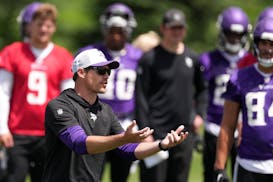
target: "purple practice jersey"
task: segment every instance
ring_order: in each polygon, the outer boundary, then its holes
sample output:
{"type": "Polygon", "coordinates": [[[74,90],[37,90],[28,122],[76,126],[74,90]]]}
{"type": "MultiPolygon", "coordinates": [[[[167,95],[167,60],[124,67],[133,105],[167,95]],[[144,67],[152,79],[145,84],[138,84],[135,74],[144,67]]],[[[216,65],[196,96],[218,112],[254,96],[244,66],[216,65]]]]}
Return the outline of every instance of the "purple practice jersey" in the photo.
{"type": "MultiPolygon", "coordinates": [[[[222,95],[226,90],[226,85],[230,77],[231,72],[235,69],[237,68],[238,61],[236,62],[229,62],[222,54],[219,50],[213,50],[215,51],[208,52],[201,54],[200,58],[199,58],[202,65],[204,69],[204,76],[205,78],[208,82],[208,97],[207,118],[207,122],[209,122],[213,123],[217,125],[220,125],[222,117],[223,111],[224,99],[222,95]]],[[[245,56],[245,53],[241,54],[245,56]]]]}
{"type": "Polygon", "coordinates": [[[120,65],[118,69],[112,70],[112,71],[107,83],[106,93],[99,95],[100,99],[111,106],[115,113],[119,116],[119,114],[122,115],[132,114],[134,110],[135,86],[136,74],[136,70],[138,61],[142,55],[142,51],[139,49],[127,43],[124,50],[121,55],[117,57],[113,56],[109,50],[105,46],[103,43],[97,43],[99,44],[90,45],[80,49],[80,52],[87,49],[96,48],[102,51],[105,55],[108,60],[115,59],[119,60],[120,65]]]}
{"type": "Polygon", "coordinates": [[[262,160],[273,159],[273,91],[273,74],[266,74],[259,71],[256,64],[249,67],[239,70],[235,71],[232,75],[227,85],[227,89],[223,96],[226,99],[239,103],[242,111],[243,119],[242,136],[242,140],[240,145],[238,149],[238,153],[241,158],[253,160],[262,160]]]}

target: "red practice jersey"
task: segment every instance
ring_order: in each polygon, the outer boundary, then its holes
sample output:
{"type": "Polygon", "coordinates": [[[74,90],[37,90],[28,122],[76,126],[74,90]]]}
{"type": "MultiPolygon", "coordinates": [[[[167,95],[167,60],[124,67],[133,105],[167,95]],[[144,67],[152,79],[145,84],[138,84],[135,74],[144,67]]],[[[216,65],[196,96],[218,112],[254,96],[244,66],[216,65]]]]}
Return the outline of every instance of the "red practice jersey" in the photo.
{"type": "Polygon", "coordinates": [[[16,42],[4,48],[1,53],[2,59],[0,62],[0,67],[12,73],[14,81],[10,103],[10,111],[8,125],[12,134],[38,136],[42,136],[45,134],[44,125],[44,115],[46,106],[49,101],[60,94],[61,82],[72,77],[71,66],[73,59],[72,54],[64,48],[59,46],[55,45],[51,51],[40,63],[36,61],[36,59],[32,52],[28,43],[20,42],[16,42]]]}
{"type": "Polygon", "coordinates": [[[242,68],[248,66],[249,66],[257,62],[257,58],[251,53],[249,53],[246,55],[241,59],[240,60],[238,63],[238,68],[242,68]]]}

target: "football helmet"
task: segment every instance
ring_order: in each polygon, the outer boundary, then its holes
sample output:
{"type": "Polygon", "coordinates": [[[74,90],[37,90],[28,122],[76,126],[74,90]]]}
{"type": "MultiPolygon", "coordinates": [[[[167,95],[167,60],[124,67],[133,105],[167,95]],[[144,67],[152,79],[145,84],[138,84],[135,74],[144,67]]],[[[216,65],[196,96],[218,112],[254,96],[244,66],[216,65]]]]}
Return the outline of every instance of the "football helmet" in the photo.
{"type": "Polygon", "coordinates": [[[258,22],[259,21],[264,18],[267,17],[273,18],[273,7],[268,7],[264,9],[260,14],[258,18],[258,22]]]}
{"type": "Polygon", "coordinates": [[[249,18],[246,14],[241,8],[232,6],[226,9],[220,14],[218,18],[217,25],[219,29],[219,40],[218,38],[220,48],[221,48],[227,51],[235,54],[237,53],[245,47],[248,40],[248,34],[250,30],[249,18]],[[242,34],[241,38],[237,41],[235,43],[231,43],[229,42],[227,37],[229,33],[233,33],[242,34]]]}
{"type": "Polygon", "coordinates": [[[102,27],[102,31],[105,35],[109,29],[110,28],[114,26],[115,27],[121,27],[125,31],[127,36],[130,37],[131,34],[133,30],[137,25],[137,24],[134,13],[133,12],[127,5],[120,3],[114,3],[107,7],[106,9],[100,17],[100,22],[102,27]]]}
{"type": "MultiPolygon", "coordinates": [[[[261,58],[260,55],[260,51],[258,47],[258,42],[261,40],[266,40],[273,41],[273,18],[264,18],[258,22],[255,27],[253,35],[254,43],[254,50],[258,60],[261,65],[265,67],[269,67],[273,66],[273,57],[268,59],[266,58],[261,58]]],[[[272,54],[273,50],[271,49],[269,50],[265,50],[263,51],[267,51],[272,54]]]]}
{"type": "Polygon", "coordinates": [[[20,34],[22,38],[27,37],[29,36],[26,29],[27,24],[31,23],[32,17],[34,13],[39,7],[42,4],[38,2],[34,2],[32,3],[31,3],[26,6],[25,7],[20,13],[18,17],[17,16],[17,21],[19,24],[19,26],[20,34]]]}

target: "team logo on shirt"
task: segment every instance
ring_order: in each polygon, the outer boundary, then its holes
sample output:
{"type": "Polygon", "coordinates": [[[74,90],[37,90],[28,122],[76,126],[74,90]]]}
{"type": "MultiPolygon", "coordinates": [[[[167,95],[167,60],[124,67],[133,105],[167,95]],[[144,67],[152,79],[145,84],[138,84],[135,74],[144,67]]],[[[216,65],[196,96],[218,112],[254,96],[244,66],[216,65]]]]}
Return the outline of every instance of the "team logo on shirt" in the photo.
{"type": "Polygon", "coordinates": [[[191,58],[187,57],[186,56],[185,61],[186,64],[190,69],[193,65],[193,60],[191,58]]]}
{"type": "Polygon", "coordinates": [[[94,113],[90,112],[90,119],[95,122],[97,119],[97,117],[94,113]]]}
{"type": "Polygon", "coordinates": [[[62,115],[63,113],[63,109],[59,108],[58,110],[57,108],[57,113],[58,115],[62,115]]]}

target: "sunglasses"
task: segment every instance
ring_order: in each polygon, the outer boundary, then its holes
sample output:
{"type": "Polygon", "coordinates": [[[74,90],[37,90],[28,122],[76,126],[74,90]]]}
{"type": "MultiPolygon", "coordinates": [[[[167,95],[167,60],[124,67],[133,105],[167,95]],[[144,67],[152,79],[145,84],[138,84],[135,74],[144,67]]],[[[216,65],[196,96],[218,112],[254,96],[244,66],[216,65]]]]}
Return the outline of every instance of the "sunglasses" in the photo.
{"type": "Polygon", "coordinates": [[[169,29],[172,30],[183,30],[184,28],[184,26],[177,25],[175,26],[170,26],[169,29]]]}
{"type": "Polygon", "coordinates": [[[96,67],[98,66],[91,66],[84,69],[87,71],[91,70],[95,70],[99,75],[105,75],[107,73],[109,76],[111,73],[111,69],[103,67],[98,67],[100,66],[96,67]]]}

